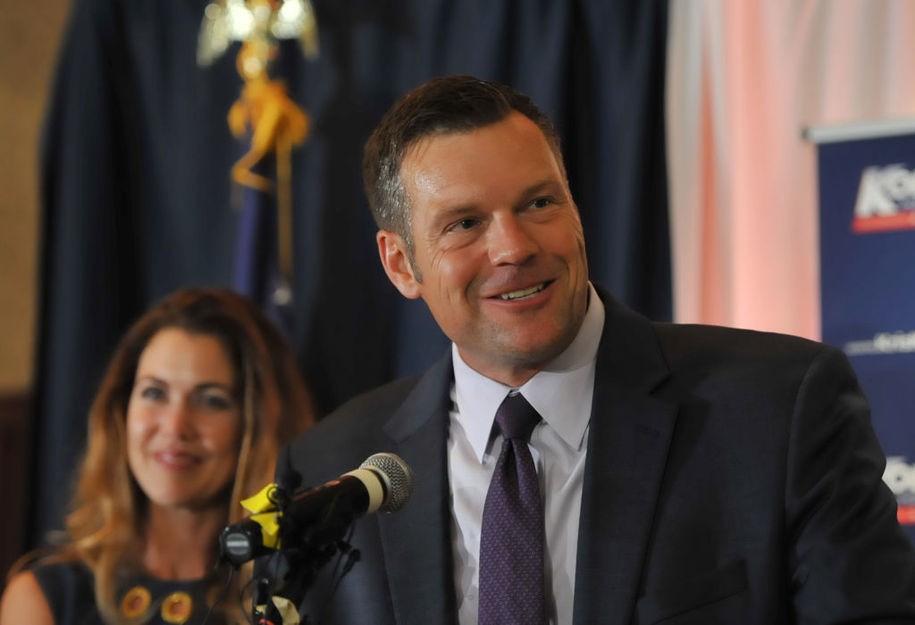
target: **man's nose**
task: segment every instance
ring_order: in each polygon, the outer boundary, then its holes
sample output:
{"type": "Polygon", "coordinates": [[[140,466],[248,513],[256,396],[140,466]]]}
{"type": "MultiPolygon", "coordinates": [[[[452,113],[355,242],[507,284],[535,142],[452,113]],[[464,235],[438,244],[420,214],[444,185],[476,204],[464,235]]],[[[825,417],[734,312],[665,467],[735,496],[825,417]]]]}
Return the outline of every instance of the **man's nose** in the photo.
{"type": "Polygon", "coordinates": [[[535,239],[525,223],[515,214],[494,216],[487,233],[489,254],[491,262],[496,265],[509,264],[521,264],[537,253],[539,247],[535,239]]]}

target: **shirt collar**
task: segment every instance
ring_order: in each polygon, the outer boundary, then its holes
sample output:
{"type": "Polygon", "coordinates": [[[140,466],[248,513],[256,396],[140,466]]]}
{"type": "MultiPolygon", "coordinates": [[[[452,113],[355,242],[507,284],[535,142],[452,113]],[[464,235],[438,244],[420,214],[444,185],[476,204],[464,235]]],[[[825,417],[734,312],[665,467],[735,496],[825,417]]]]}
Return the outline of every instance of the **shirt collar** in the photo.
{"type": "MultiPolygon", "coordinates": [[[[570,446],[577,449],[582,445],[590,418],[596,357],[605,317],[604,306],[593,287],[589,282],[589,304],[581,328],[572,343],[519,389],[548,425],[570,446]]],[[[476,455],[481,461],[486,451],[496,410],[511,388],[477,372],[464,362],[456,345],[452,342],[452,351],[455,383],[454,396],[459,420],[476,455]]]]}

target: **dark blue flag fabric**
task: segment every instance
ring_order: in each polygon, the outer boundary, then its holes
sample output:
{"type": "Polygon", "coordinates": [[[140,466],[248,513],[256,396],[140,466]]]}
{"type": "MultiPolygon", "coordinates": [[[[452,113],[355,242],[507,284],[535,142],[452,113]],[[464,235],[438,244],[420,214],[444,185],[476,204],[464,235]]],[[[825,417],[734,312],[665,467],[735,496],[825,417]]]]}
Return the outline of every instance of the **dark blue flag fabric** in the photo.
{"type": "Polygon", "coordinates": [[[277,208],[272,195],[256,189],[244,188],[242,192],[244,197],[243,205],[237,213],[237,230],[232,287],[237,291],[260,303],[262,307],[281,329],[289,333],[292,321],[293,294],[288,280],[281,274],[279,264],[277,208]]]}
{"type": "Polygon", "coordinates": [[[84,440],[87,409],[117,336],[155,299],[186,284],[233,286],[271,300],[275,235],[292,237],[293,247],[286,330],[324,412],[370,387],[425,367],[440,355],[448,343],[421,302],[404,300],[387,280],[378,259],[374,227],[361,186],[362,145],[379,118],[399,95],[436,75],[465,73],[509,83],[530,94],[556,122],[564,143],[571,186],[584,223],[593,277],[633,307],[657,319],[670,318],[670,279],[663,110],[668,1],[610,2],[603,0],[314,0],[321,52],[314,61],[305,57],[297,41],[281,41],[271,72],[310,120],[307,140],[291,152],[291,226],[272,233],[279,211],[256,208],[265,198],[241,190],[229,174],[246,147],[229,129],[226,117],[245,85],[235,64],[240,45],[235,41],[206,67],[197,64],[198,38],[207,0],[74,0],[54,83],[42,145],[43,217],[39,338],[36,379],[33,509],[27,524],[36,543],[45,531],[60,525],[73,467],[84,440]]]}
{"type": "MultiPolygon", "coordinates": [[[[198,63],[208,67],[234,40],[240,44],[235,64],[244,83],[239,96],[229,110],[227,121],[234,136],[245,140],[245,151],[232,167],[232,180],[245,191],[239,218],[235,260],[234,286],[237,290],[258,302],[287,333],[292,329],[293,242],[291,183],[291,152],[308,137],[309,116],[290,98],[285,82],[271,75],[279,44],[285,38],[304,42],[303,51],[312,60],[317,55],[317,33],[314,20],[290,19],[288,9],[307,5],[261,4],[257,9],[243,3],[221,10],[216,3],[207,7],[198,41],[198,63]]],[[[298,12],[299,17],[314,14],[310,10],[298,12]]]]}

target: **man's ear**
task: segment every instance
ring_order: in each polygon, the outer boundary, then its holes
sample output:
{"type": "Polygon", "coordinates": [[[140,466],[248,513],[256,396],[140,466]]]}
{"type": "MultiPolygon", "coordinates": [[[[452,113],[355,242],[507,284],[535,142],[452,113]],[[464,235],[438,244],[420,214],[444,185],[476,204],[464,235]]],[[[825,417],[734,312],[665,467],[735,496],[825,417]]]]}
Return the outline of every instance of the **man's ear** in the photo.
{"type": "Polygon", "coordinates": [[[376,235],[376,240],[381,261],[387,275],[389,279],[405,298],[415,299],[421,296],[421,284],[416,278],[409,260],[406,245],[401,236],[391,231],[385,230],[379,230],[376,235]]]}

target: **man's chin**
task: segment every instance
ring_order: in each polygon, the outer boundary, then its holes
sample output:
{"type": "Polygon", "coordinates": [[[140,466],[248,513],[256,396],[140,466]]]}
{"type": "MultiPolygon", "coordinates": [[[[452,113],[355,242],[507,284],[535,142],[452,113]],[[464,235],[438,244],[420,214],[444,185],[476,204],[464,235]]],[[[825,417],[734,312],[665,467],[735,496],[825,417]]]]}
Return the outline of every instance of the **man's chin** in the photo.
{"type": "Polygon", "coordinates": [[[520,368],[533,369],[539,369],[558,356],[567,348],[571,341],[562,336],[545,337],[542,333],[534,335],[516,335],[507,340],[500,341],[501,345],[499,352],[506,362],[520,368]]]}

